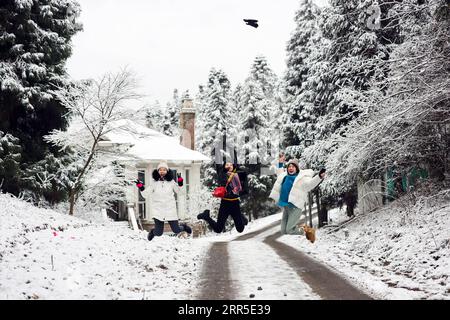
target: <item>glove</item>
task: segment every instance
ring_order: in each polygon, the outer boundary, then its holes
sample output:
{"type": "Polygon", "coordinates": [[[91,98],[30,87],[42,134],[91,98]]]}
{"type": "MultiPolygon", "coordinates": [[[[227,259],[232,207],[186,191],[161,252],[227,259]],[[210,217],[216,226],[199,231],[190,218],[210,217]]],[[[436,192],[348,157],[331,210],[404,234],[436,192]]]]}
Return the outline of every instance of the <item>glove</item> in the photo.
{"type": "Polygon", "coordinates": [[[178,174],[178,180],[177,178],[178,186],[181,187],[182,187],[184,182],[184,179],[180,176],[182,175],[178,174]]]}
{"type": "Polygon", "coordinates": [[[145,186],[143,182],[139,180],[135,180],[134,182],[135,182],[137,187],[138,187],[140,191],[144,191],[145,190],[145,186]]]}
{"type": "Polygon", "coordinates": [[[327,171],[325,170],[327,169],[323,168],[319,171],[319,175],[322,179],[322,175],[327,171]]]}

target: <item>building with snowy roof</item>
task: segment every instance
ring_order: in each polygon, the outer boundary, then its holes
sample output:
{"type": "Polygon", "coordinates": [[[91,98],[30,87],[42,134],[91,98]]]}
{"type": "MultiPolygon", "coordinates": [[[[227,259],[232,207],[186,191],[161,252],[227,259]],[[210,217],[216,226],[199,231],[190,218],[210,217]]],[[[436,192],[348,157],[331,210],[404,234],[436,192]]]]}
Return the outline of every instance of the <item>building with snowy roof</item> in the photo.
{"type": "MultiPolygon", "coordinates": [[[[114,128],[106,133],[99,144],[102,148],[114,150],[118,147],[122,147],[126,150],[120,158],[120,162],[124,164],[126,172],[133,172],[135,178],[143,182],[147,188],[153,183],[152,173],[161,161],[166,161],[170,169],[176,174],[181,174],[184,180],[184,186],[181,192],[176,195],[178,216],[182,220],[189,220],[195,213],[195,199],[193,195],[200,187],[200,167],[203,162],[210,161],[208,157],[194,150],[194,130],[195,112],[191,98],[185,97],[180,112],[180,128],[182,133],[180,138],[171,137],[142,125],[129,120],[123,120],[114,124],[114,128]]],[[[152,199],[144,198],[138,188],[134,184],[128,187],[126,203],[119,201],[108,211],[108,215],[116,220],[127,220],[128,208],[131,206],[145,229],[152,229],[153,221],[152,199]]]]}

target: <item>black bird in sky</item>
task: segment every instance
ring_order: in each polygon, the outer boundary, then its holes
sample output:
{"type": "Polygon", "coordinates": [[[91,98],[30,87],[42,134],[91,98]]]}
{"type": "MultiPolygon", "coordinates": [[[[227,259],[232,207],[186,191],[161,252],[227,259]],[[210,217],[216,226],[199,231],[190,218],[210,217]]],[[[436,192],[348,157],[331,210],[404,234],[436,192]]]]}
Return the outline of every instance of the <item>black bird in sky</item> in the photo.
{"type": "Polygon", "coordinates": [[[246,24],[255,28],[259,27],[258,26],[258,20],[250,19],[243,19],[246,24]]]}

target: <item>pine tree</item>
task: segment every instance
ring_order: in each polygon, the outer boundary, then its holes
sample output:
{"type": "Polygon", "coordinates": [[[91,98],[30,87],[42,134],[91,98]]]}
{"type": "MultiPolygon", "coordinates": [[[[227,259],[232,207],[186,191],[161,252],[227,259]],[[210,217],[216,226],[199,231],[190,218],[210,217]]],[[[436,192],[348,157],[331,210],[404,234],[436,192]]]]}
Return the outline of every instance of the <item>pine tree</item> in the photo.
{"type": "Polygon", "coordinates": [[[287,46],[287,70],[284,76],[285,83],[284,87],[286,91],[286,104],[285,102],[282,121],[283,125],[283,144],[285,147],[303,145],[305,139],[309,138],[307,133],[311,129],[307,124],[312,122],[311,117],[307,115],[312,110],[306,106],[307,100],[303,94],[305,89],[305,82],[307,81],[311,58],[316,52],[320,43],[320,33],[318,27],[318,20],[320,12],[317,6],[310,0],[302,0],[300,6],[295,16],[296,27],[287,46]]]}
{"type": "Polygon", "coordinates": [[[167,103],[166,108],[162,112],[162,121],[161,132],[169,136],[173,137],[178,136],[179,132],[179,117],[181,106],[181,102],[178,94],[178,90],[174,89],[173,97],[172,101],[167,103]]]}
{"type": "Polygon", "coordinates": [[[146,124],[147,127],[157,131],[162,131],[161,124],[163,120],[163,111],[159,101],[155,101],[155,103],[147,107],[146,110],[145,118],[146,124]]]}
{"type": "Polygon", "coordinates": [[[243,149],[239,148],[238,153],[243,153],[238,157],[243,160],[244,164],[243,169],[248,172],[249,190],[251,197],[244,200],[243,207],[243,212],[252,213],[255,218],[271,213],[271,209],[267,202],[270,186],[273,182],[271,178],[262,170],[270,165],[269,150],[272,134],[270,126],[275,103],[276,77],[270,68],[265,57],[259,56],[255,59],[250,71],[250,75],[246,80],[243,86],[240,95],[240,102],[241,110],[239,119],[240,121],[240,133],[239,143],[243,149]]]}
{"type": "MultiPolygon", "coordinates": [[[[318,50],[310,58],[308,77],[305,82],[304,89],[300,97],[305,103],[306,116],[311,118],[307,123],[311,129],[304,128],[312,139],[313,145],[304,151],[302,156],[306,166],[317,168],[333,163],[343,158],[332,153],[339,149],[340,142],[347,136],[349,125],[363,115],[371,112],[370,106],[365,95],[372,90],[373,86],[385,82],[388,71],[385,61],[389,59],[391,45],[398,41],[398,33],[396,28],[383,28],[383,24],[392,22],[392,18],[388,18],[388,12],[393,3],[388,1],[347,1],[335,0],[330,2],[330,6],[323,9],[319,21],[320,32],[323,37],[318,50]]],[[[332,173],[321,187],[331,194],[341,193],[355,188],[356,180],[347,176],[339,178],[332,173]]],[[[346,163],[342,162],[338,167],[344,167],[346,163]]]]}
{"type": "Polygon", "coordinates": [[[236,145],[238,136],[241,130],[240,121],[242,114],[243,109],[241,102],[243,90],[242,85],[238,84],[234,89],[230,99],[229,107],[230,113],[230,118],[228,130],[228,136],[230,141],[236,145]]]}
{"type": "Polygon", "coordinates": [[[217,70],[213,68],[210,72],[208,77],[208,81],[204,89],[203,98],[203,102],[199,106],[199,118],[201,130],[197,134],[198,142],[198,150],[211,157],[212,162],[203,166],[203,181],[206,186],[211,187],[217,183],[216,169],[215,164],[220,165],[224,158],[226,138],[230,125],[230,113],[229,106],[231,91],[231,84],[226,74],[221,70],[217,70]]]}
{"type": "Polygon", "coordinates": [[[443,1],[421,1],[409,0],[393,6],[391,15],[398,19],[381,31],[398,40],[397,35],[401,36],[398,44],[391,47],[390,59],[385,62],[389,71],[386,81],[373,85],[370,92],[362,92],[366,102],[362,108],[363,112],[359,119],[351,124],[336,151],[330,155],[328,167],[333,168],[342,168],[339,172],[339,180],[348,177],[355,179],[361,176],[365,178],[383,176],[387,170],[395,172],[392,178],[402,179],[402,174],[413,172],[420,168],[427,169],[431,177],[443,179],[448,171],[450,136],[445,132],[450,123],[450,84],[449,67],[450,47],[448,43],[450,7],[443,1]],[[332,161],[333,158],[340,161],[332,161]]]}
{"type": "Polygon", "coordinates": [[[267,164],[267,150],[269,139],[272,135],[271,128],[277,103],[276,96],[276,86],[277,80],[276,76],[269,66],[265,57],[261,56],[257,56],[251,66],[250,75],[246,80],[240,94],[240,114],[239,118],[241,135],[245,135],[249,138],[248,142],[243,141],[246,155],[244,159],[245,163],[250,164],[267,164]]]}
{"type": "Polygon", "coordinates": [[[321,101],[324,112],[323,116],[319,122],[316,138],[323,138],[343,127],[350,121],[358,116],[359,110],[343,97],[342,93],[346,90],[351,90],[359,92],[368,90],[372,82],[382,81],[385,71],[380,66],[381,62],[389,56],[389,49],[380,42],[375,29],[370,28],[368,24],[372,13],[369,9],[378,3],[374,1],[367,1],[361,2],[357,0],[346,1],[342,0],[334,0],[330,2],[331,6],[324,9],[321,16],[320,25],[323,36],[328,40],[324,49],[324,57],[327,68],[326,77],[330,81],[324,86],[316,88],[322,92],[323,101],[321,101]]]}
{"type": "Polygon", "coordinates": [[[1,189],[8,190],[12,193],[19,193],[19,176],[16,175],[16,172],[20,171],[21,154],[22,148],[19,140],[10,134],[6,134],[0,131],[0,178],[1,176],[0,185],[1,189]]]}
{"type": "Polygon", "coordinates": [[[195,138],[195,149],[198,151],[203,152],[203,145],[202,141],[203,133],[205,130],[205,115],[206,105],[205,107],[206,99],[206,91],[204,85],[199,85],[195,100],[196,115],[195,126],[196,137],[195,138]]]}
{"type": "MultiPolygon", "coordinates": [[[[63,129],[67,124],[63,116],[67,110],[55,97],[53,93],[55,88],[69,86],[64,65],[66,60],[71,54],[71,37],[82,29],[77,20],[80,10],[79,5],[74,0],[31,0],[25,1],[3,0],[0,10],[0,130],[19,141],[21,147],[20,168],[15,166],[13,175],[18,178],[12,179],[10,175],[1,174],[0,180],[4,180],[3,190],[16,194],[26,185],[25,174],[21,169],[27,169],[34,163],[43,160],[48,152],[56,154],[56,150],[44,142],[43,137],[54,129],[63,129]]],[[[4,166],[0,171],[6,171],[4,166]]]]}

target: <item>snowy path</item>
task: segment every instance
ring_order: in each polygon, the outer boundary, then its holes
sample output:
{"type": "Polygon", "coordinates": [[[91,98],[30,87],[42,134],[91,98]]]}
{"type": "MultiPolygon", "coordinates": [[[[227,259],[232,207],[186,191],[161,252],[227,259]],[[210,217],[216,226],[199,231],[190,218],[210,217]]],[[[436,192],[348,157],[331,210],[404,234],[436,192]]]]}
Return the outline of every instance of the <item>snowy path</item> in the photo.
{"type": "Polygon", "coordinates": [[[202,276],[199,285],[201,289],[197,299],[272,299],[276,300],[297,299],[305,300],[310,299],[372,299],[354,286],[322,264],[283,243],[276,240],[280,237],[279,228],[279,221],[275,221],[257,231],[253,231],[226,241],[213,242],[207,255],[209,258],[203,266],[202,276]]]}

